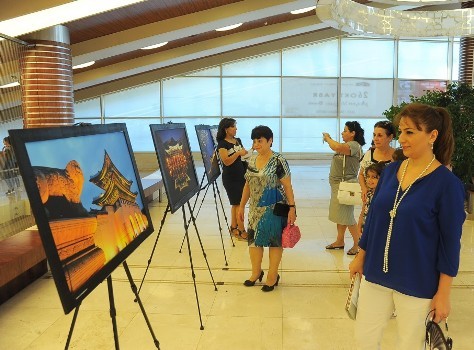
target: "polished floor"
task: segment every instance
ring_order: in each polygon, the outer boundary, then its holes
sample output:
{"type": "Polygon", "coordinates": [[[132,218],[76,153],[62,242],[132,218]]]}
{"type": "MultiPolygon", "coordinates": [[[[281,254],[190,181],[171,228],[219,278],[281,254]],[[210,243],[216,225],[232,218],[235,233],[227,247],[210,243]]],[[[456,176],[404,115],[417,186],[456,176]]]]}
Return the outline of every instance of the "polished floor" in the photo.
{"type": "MultiPolygon", "coordinates": [[[[150,322],[163,350],[186,349],[353,349],[353,321],[347,317],[344,308],[349,281],[347,269],[352,258],[341,251],[325,251],[324,246],[332,242],[335,236],[335,226],[327,220],[330,190],[327,181],[329,167],[327,162],[308,162],[304,164],[291,164],[293,185],[298,209],[298,221],[303,237],[295,248],[285,250],[280,268],[281,281],[278,287],[271,293],[262,293],[259,285],[251,288],[243,287],[242,282],[251,275],[247,244],[236,240],[234,247],[227,231],[222,231],[224,250],[221,241],[212,189],[205,196],[202,207],[197,216],[197,227],[210,268],[209,270],[195,231],[190,230],[191,250],[195,273],[203,331],[201,326],[187,248],[179,252],[184,232],[182,213],[168,214],[157,241],[157,234],[167,203],[152,202],[150,206],[155,232],[126,260],[137,285],[142,279],[155,242],[156,246],[140,295],[150,322]]],[[[73,314],[64,315],[52,277],[47,274],[0,307],[0,350],[33,349],[42,350],[64,349],[73,314]]],[[[463,232],[460,271],[452,290],[452,312],[448,322],[456,350],[473,350],[474,298],[474,221],[466,221],[463,232]]],[[[105,281],[85,299],[80,308],[69,349],[114,349],[114,344],[107,286],[105,281]]],[[[155,345],[131,289],[124,270],[121,266],[112,275],[117,317],[118,338],[121,349],[154,349],[155,345]]],[[[392,345],[396,336],[396,320],[391,319],[384,336],[382,349],[395,349],[392,345]]],[[[227,209],[227,200],[218,178],[221,196],[227,209]]],[[[352,245],[348,233],[346,239],[346,250],[352,245]]],[[[268,257],[265,253],[264,267],[268,267],[268,257]]],[[[202,192],[197,205],[201,203],[202,192]]]]}

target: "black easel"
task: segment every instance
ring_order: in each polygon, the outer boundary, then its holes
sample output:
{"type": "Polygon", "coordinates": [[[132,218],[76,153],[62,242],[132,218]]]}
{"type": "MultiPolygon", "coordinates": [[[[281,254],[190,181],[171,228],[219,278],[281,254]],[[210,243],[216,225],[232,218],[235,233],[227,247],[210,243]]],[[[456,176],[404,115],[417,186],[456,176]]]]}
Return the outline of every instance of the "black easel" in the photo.
{"type": "MultiPolygon", "coordinates": [[[[203,330],[204,326],[203,327],[198,295],[196,283],[195,278],[194,265],[193,265],[191,249],[189,241],[189,237],[188,232],[189,224],[187,223],[184,205],[182,205],[183,218],[183,222],[185,231],[185,237],[187,241],[190,264],[192,275],[198,311],[200,322],[200,329],[203,330]]],[[[161,221],[159,230],[149,259],[148,264],[141,282],[140,287],[138,291],[137,296],[140,291],[144,281],[153,257],[157,243],[164,225],[167,214],[171,210],[169,204],[168,204],[166,208],[165,213],[161,221]]],[[[186,203],[190,212],[190,220],[192,221],[198,238],[204,258],[206,263],[216,292],[218,290],[212,274],[202,242],[195,222],[195,218],[191,206],[188,201],[186,203]]]]}
{"type": "MultiPolygon", "coordinates": [[[[137,288],[134,282],[127,264],[124,260],[123,266],[131,286],[132,291],[135,295],[136,298],[135,301],[138,301],[139,306],[147,324],[149,330],[154,342],[156,348],[160,350],[160,345],[158,340],[155,335],[150,322],[148,318],[145,310],[138,293],[137,288]]],[[[116,311],[115,307],[113,291],[112,282],[112,277],[109,275],[107,278],[107,283],[109,299],[110,311],[110,315],[112,322],[113,333],[114,337],[115,349],[119,350],[119,344],[117,327],[116,318],[116,311]]],[[[69,346],[79,310],[80,304],[75,308],[75,310],[68,335],[65,347],[66,350],[70,347],[69,346]]]]}
{"type": "Polygon", "coordinates": [[[147,262],[147,266],[141,282],[138,291],[139,294],[140,292],[143,284],[149,268],[158,242],[161,232],[164,226],[165,220],[167,215],[171,210],[170,205],[168,204],[165,210],[164,216],[160,222],[160,227],[158,231],[156,239],[151,253],[149,258],[147,262]]]}
{"type": "MultiPolygon", "coordinates": [[[[187,243],[191,269],[197,304],[200,321],[201,324],[200,329],[203,330],[204,328],[202,321],[198,296],[194,270],[192,258],[191,248],[189,240],[188,227],[186,219],[186,215],[185,213],[184,206],[182,206],[183,220],[185,231],[185,236],[187,243]]],[[[191,206],[188,201],[187,203],[190,214],[191,219],[195,228],[200,245],[209,271],[214,285],[215,291],[218,291],[210,268],[205,251],[204,250],[200,236],[196,225],[195,220],[191,206]]]]}
{"type": "MultiPolygon", "coordinates": [[[[202,187],[206,174],[204,173],[201,181],[200,188],[195,200],[193,207],[193,212],[195,208],[200,194],[202,190],[206,189],[203,196],[196,215],[195,214],[195,219],[198,216],[203,204],[210,186],[212,185],[214,197],[214,201],[216,209],[218,224],[221,240],[225,261],[225,266],[228,266],[222,232],[222,228],[217,201],[217,197],[218,195],[221,206],[222,212],[224,216],[226,224],[233,247],[236,247],[231,232],[220,193],[218,186],[216,182],[216,179],[210,183],[206,183],[205,187],[202,187]]],[[[182,241],[179,251],[181,253],[185,238],[184,235],[182,241]]],[[[190,225],[191,219],[188,220],[188,226],[190,225]]]]}

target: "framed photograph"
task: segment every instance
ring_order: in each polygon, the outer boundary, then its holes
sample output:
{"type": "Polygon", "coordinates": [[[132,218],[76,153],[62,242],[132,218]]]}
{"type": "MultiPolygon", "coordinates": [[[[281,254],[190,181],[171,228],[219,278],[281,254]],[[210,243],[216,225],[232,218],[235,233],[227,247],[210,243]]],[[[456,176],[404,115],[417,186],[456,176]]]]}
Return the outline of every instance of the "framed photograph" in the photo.
{"type": "Polygon", "coordinates": [[[75,126],[13,130],[9,131],[13,147],[17,158],[20,171],[63,308],[66,314],[75,308],[92,290],[112,273],[154,230],[148,209],[143,200],[143,191],[125,124],[108,124],[103,125],[75,126]]]}
{"type": "Polygon", "coordinates": [[[195,167],[189,143],[188,136],[184,122],[174,124],[151,124],[150,127],[161,172],[171,211],[173,213],[192,198],[199,190],[199,184],[197,178],[195,167]]]}
{"type": "Polygon", "coordinates": [[[206,125],[196,125],[195,127],[200,148],[205,170],[206,175],[209,183],[215,181],[219,176],[221,174],[218,159],[215,143],[214,143],[210,128],[210,126],[206,125]]]}

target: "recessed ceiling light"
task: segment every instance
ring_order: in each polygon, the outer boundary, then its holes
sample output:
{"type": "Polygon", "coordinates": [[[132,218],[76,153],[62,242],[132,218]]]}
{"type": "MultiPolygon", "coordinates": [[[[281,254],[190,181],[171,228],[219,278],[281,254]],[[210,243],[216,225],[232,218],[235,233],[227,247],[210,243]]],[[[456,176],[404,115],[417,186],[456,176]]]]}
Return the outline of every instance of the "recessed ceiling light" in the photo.
{"type": "Polygon", "coordinates": [[[92,61],[88,62],[81,64],[73,66],[72,69],[78,69],[88,67],[96,63],[94,62],[96,61],[92,61]]]}
{"type": "Polygon", "coordinates": [[[239,23],[231,25],[216,29],[216,31],[225,31],[234,29],[241,26],[244,23],[239,23]]]}
{"type": "Polygon", "coordinates": [[[13,87],[18,86],[21,84],[18,82],[13,82],[11,83],[10,83],[3,85],[0,86],[0,89],[13,87]]]}
{"type": "Polygon", "coordinates": [[[163,42],[158,44],[147,46],[140,49],[144,50],[148,50],[158,48],[163,46],[167,44],[169,42],[167,41],[165,42],[163,42]]]}
{"type": "Polygon", "coordinates": [[[312,7],[308,7],[296,10],[290,11],[291,14],[299,14],[308,12],[313,10],[317,7],[315,6],[310,6],[312,7]]]}

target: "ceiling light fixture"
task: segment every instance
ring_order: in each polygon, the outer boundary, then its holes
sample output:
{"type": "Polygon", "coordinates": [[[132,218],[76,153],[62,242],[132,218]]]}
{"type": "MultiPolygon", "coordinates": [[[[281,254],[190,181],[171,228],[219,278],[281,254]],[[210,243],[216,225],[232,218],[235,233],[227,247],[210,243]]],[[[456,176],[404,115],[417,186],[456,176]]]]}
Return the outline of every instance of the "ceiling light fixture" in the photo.
{"type": "Polygon", "coordinates": [[[219,31],[226,31],[234,29],[241,26],[244,23],[239,23],[235,24],[223,27],[216,29],[214,30],[219,31]]]}
{"type": "Polygon", "coordinates": [[[168,45],[168,41],[165,42],[163,42],[158,44],[147,46],[140,49],[144,50],[149,50],[161,47],[166,45],[167,43],[168,45]]]}
{"type": "Polygon", "coordinates": [[[81,64],[76,65],[72,67],[72,69],[76,69],[85,68],[93,65],[94,63],[95,65],[95,61],[92,61],[88,62],[81,64]]]}
{"type": "Polygon", "coordinates": [[[291,14],[300,14],[308,12],[313,10],[317,7],[315,6],[310,6],[312,7],[308,7],[296,10],[290,11],[291,14]]]}
{"type": "Polygon", "coordinates": [[[109,0],[105,1],[89,0],[76,0],[64,4],[14,18],[6,20],[0,22],[0,33],[14,37],[33,32],[56,25],[73,21],[79,19],[133,4],[145,1],[143,0],[109,0]]]}
{"type": "Polygon", "coordinates": [[[20,83],[16,81],[17,82],[14,82],[3,85],[0,86],[0,89],[9,88],[17,86],[21,85],[20,84],[20,83]]]}
{"type": "Polygon", "coordinates": [[[471,19],[474,17],[474,12],[472,8],[457,10],[423,11],[402,11],[376,8],[357,3],[351,0],[319,0],[316,12],[317,17],[322,21],[332,27],[345,32],[353,34],[362,35],[366,34],[395,37],[447,37],[470,36],[474,34],[474,24],[471,19]]]}

